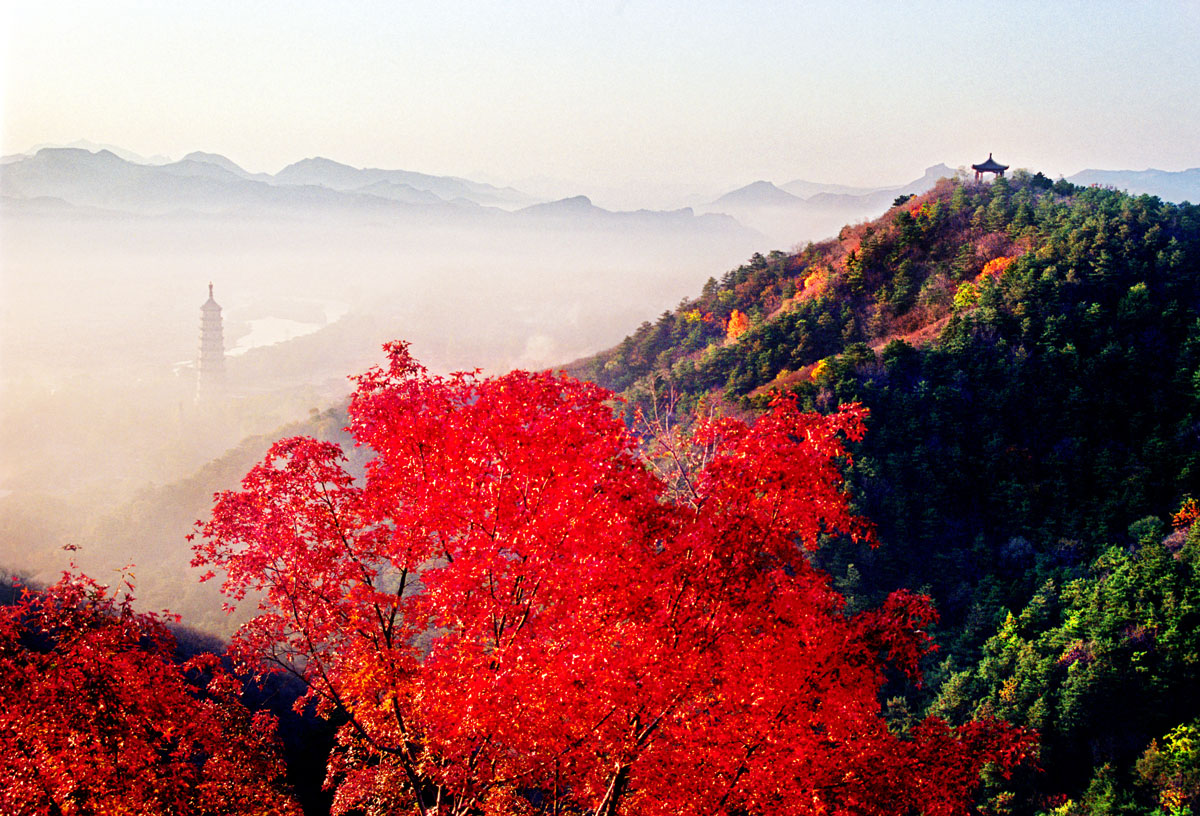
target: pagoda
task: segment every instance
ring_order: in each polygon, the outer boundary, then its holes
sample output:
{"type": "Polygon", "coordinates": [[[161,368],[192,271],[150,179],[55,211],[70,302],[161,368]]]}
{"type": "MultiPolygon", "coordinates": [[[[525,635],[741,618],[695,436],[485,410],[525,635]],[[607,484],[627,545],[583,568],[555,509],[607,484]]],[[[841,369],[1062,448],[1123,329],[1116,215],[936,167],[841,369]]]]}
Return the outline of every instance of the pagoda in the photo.
{"type": "Polygon", "coordinates": [[[1004,172],[1009,166],[1000,164],[993,159],[990,152],[988,158],[985,162],[977,164],[973,164],[972,168],[975,172],[975,180],[980,181],[983,173],[993,173],[997,177],[1003,177],[1004,172]]]}
{"type": "Polygon", "coordinates": [[[197,400],[210,399],[220,394],[224,386],[224,346],[221,308],[213,298],[213,284],[209,282],[209,298],[201,307],[200,346],[197,370],[197,400]]]}

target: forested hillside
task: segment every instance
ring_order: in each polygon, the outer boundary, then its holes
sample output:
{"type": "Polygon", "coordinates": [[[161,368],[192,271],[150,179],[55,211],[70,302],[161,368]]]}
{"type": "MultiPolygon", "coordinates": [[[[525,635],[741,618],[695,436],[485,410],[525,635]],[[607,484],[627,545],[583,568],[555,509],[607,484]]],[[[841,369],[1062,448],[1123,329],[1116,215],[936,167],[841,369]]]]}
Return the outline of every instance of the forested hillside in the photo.
{"type": "Polygon", "coordinates": [[[900,200],[875,222],[845,227],[836,240],[753,258],[605,353],[574,363],[567,370],[621,392],[625,411],[683,422],[695,411],[757,413],[777,390],[797,394],[803,405],[826,413],[856,401],[870,410],[865,439],[852,448],[851,494],[857,510],[876,522],[879,548],[835,540],[814,556],[854,605],[871,606],[898,586],[930,592],[941,614],[940,651],[924,690],[892,702],[899,723],[927,708],[948,717],[990,713],[1042,730],[1044,773],[993,791],[994,812],[1179,812],[1200,795],[1197,679],[1200,605],[1190,496],[1200,496],[1200,207],[1074,185],[1020,172],[987,185],[947,179],[926,195],[900,200]]]}

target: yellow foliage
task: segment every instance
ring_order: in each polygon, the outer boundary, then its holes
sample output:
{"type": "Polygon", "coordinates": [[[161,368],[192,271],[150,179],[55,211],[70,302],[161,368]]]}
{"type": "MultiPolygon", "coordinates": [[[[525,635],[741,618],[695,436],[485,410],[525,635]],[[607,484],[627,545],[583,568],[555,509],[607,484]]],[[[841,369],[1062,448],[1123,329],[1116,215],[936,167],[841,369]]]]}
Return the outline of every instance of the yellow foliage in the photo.
{"type": "Polygon", "coordinates": [[[972,283],[968,281],[961,283],[953,299],[953,307],[957,310],[972,308],[978,304],[978,291],[972,283]]]}
{"type": "Polygon", "coordinates": [[[1018,679],[1014,676],[1005,680],[999,693],[1000,699],[1006,703],[1011,703],[1015,700],[1018,679]]]}

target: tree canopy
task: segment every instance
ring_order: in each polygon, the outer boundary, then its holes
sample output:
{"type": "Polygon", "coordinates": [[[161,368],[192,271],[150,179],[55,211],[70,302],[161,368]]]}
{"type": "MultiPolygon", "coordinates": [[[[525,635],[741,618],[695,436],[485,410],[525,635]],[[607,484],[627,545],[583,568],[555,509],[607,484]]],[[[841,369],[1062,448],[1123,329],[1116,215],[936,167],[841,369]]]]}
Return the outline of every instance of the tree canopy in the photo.
{"type": "Polygon", "coordinates": [[[781,398],[753,425],[730,419],[703,421],[650,451],[613,415],[606,390],[567,377],[516,372],[491,379],[469,374],[433,377],[411,358],[404,344],[391,344],[389,365],[360,376],[350,409],[354,437],[374,452],[361,485],[352,478],[338,446],[305,438],[283,440],[244,479],[241,490],[221,493],[196,545],[196,562],[223,574],[223,591],[236,602],[259,596],[259,614],[235,637],[235,654],[258,671],[287,671],[303,679],[318,711],[344,719],[326,783],[336,790],[334,812],[667,814],[672,813],[960,813],[970,801],[985,764],[1006,772],[1028,757],[1031,736],[989,718],[953,727],[933,718],[895,735],[881,716],[879,695],[893,669],[916,677],[935,615],[928,599],[900,590],[875,609],[853,614],[808,556],[830,534],[869,542],[873,528],[850,511],[839,470],[847,457],[845,442],[863,434],[863,411],[852,405],[824,418],[781,398]],[[650,459],[669,468],[668,479],[646,466],[650,459]]]}
{"type": "Polygon", "coordinates": [[[134,612],[129,594],[116,598],[90,579],[69,575],[45,592],[24,591],[16,604],[0,608],[0,778],[0,813],[64,816],[205,813],[299,816],[299,809],[283,792],[284,767],[277,751],[274,720],[265,713],[251,714],[238,700],[242,684],[222,670],[214,655],[205,654],[183,665],[175,660],[173,637],[158,617],[134,612]]]}

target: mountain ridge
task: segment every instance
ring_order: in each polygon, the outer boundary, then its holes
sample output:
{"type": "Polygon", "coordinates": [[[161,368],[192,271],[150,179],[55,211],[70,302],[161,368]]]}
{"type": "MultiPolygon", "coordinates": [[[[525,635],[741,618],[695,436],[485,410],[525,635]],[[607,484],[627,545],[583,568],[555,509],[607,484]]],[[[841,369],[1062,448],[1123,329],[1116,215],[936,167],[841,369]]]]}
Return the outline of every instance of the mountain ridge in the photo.
{"type": "Polygon", "coordinates": [[[707,206],[713,207],[728,206],[790,206],[800,203],[803,199],[767,181],[760,180],[724,194],[707,206]]]}
{"type": "Polygon", "coordinates": [[[1185,201],[1195,202],[1200,201],[1200,166],[1180,171],[1164,171],[1151,168],[1139,171],[1087,169],[1066,178],[1070,182],[1080,185],[1100,185],[1122,190],[1134,195],[1149,194],[1177,203],[1185,201]]]}
{"type": "Polygon", "coordinates": [[[272,177],[249,173],[221,155],[193,152],[180,161],[161,165],[132,164],[108,150],[92,152],[79,148],[42,148],[34,155],[0,166],[7,212],[46,211],[46,201],[62,201],[54,209],[62,212],[76,206],[83,212],[129,213],[154,216],[195,214],[245,217],[257,214],[315,215],[323,212],[352,214],[365,212],[428,223],[483,223],[518,226],[531,219],[543,221],[548,214],[586,226],[740,230],[752,234],[733,219],[698,215],[688,208],[668,211],[611,211],[596,207],[584,195],[556,202],[539,202],[510,209],[527,198],[520,191],[458,179],[397,170],[361,169],[319,157],[296,162],[272,177]]]}
{"type": "Polygon", "coordinates": [[[211,164],[222,168],[243,178],[262,181],[270,181],[273,177],[268,173],[251,173],[230,159],[220,154],[198,151],[193,151],[182,158],[179,163],[190,161],[211,164]]]}
{"type": "Polygon", "coordinates": [[[903,185],[867,189],[842,187],[838,185],[820,185],[798,181],[789,184],[802,186],[811,193],[806,197],[800,197],[770,182],[761,180],[729,192],[700,208],[705,212],[723,212],[767,236],[779,245],[790,246],[789,239],[797,235],[819,238],[830,236],[847,223],[870,218],[888,207],[897,196],[921,193],[931,189],[939,178],[955,176],[955,172],[944,163],[927,167],[921,177],[903,185]]]}

